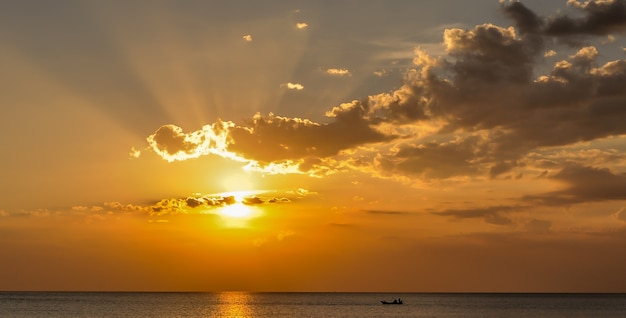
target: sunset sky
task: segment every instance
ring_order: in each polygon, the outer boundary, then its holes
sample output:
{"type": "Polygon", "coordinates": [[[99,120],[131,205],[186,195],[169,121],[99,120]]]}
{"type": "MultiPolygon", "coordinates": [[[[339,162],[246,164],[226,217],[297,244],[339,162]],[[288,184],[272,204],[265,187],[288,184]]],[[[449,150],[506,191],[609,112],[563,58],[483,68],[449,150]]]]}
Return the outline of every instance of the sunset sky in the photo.
{"type": "Polygon", "coordinates": [[[581,292],[626,292],[626,0],[510,1],[491,0],[393,1],[262,1],[246,0],[224,1],[44,1],[0,1],[0,290],[189,291],[228,291],[581,292]]]}

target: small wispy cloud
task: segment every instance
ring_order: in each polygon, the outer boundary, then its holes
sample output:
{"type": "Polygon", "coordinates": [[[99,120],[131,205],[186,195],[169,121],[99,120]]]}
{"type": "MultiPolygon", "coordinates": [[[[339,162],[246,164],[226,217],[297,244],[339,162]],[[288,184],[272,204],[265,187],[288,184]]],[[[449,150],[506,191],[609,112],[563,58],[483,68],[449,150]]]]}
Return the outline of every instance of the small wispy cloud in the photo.
{"type": "Polygon", "coordinates": [[[616,40],[615,36],[611,34],[610,34],[608,35],[607,35],[606,39],[601,42],[604,45],[614,43],[616,40]]]}
{"type": "Polygon", "coordinates": [[[308,27],[309,25],[307,23],[303,22],[298,22],[300,23],[296,23],[296,27],[299,29],[304,29],[308,27]]]}
{"type": "Polygon", "coordinates": [[[342,69],[336,68],[330,68],[326,70],[326,72],[327,74],[337,76],[351,76],[351,74],[349,70],[341,68],[342,69]]]}
{"type": "Polygon", "coordinates": [[[140,157],[141,153],[142,152],[134,147],[131,147],[131,150],[129,154],[129,158],[132,159],[136,159],[140,157]]]}
{"type": "Polygon", "coordinates": [[[389,75],[389,72],[387,70],[383,69],[380,70],[372,72],[375,76],[380,77],[384,77],[389,75]]]}
{"type": "Polygon", "coordinates": [[[409,213],[405,211],[385,210],[363,210],[364,212],[369,214],[384,215],[404,215],[409,214],[409,213]]]}
{"type": "Polygon", "coordinates": [[[252,40],[252,36],[248,34],[246,36],[245,34],[242,38],[247,42],[251,42],[252,40]]]}
{"type": "Polygon", "coordinates": [[[615,213],[612,215],[618,220],[624,222],[626,222],[626,208],[622,207],[615,213]]]}
{"type": "Polygon", "coordinates": [[[556,55],[557,54],[556,51],[552,50],[550,50],[544,53],[544,57],[552,57],[556,55]]]}
{"type": "Polygon", "coordinates": [[[280,86],[288,89],[291,90],[299,90],[297,91],[304,89],[304,87],[302,84],[298,83],[294,83],[289,82],[287,83],[280,84],[282,85],[280,86]]]}

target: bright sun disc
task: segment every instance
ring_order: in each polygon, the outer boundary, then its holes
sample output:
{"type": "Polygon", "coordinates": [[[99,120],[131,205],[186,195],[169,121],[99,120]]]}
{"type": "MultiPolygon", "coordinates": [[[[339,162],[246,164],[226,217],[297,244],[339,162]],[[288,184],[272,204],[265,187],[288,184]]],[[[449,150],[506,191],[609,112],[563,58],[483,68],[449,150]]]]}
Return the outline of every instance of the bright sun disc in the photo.
{"type": "Polygon", "coordinates": [[[221,208],[220,214],[227,217],[238,218],[243,218],[250,217],[252,214],[252,209],[244,204],[239,202],[233,204],[225,206],[221,208]]]}

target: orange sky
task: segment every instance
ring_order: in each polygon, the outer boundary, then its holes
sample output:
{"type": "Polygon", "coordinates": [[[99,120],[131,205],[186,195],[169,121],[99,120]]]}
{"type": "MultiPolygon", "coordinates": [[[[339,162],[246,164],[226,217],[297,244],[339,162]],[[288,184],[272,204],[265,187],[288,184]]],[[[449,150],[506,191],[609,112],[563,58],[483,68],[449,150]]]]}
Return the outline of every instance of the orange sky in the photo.
{"type": "Polygon", "coordinates": [[[127,4],[62,0],[53,4],[25,1],[0,4],[0,57],[2,61],[0,108],[0,255],[0,290],[264,291],[567,292],[625,292],[626,238],[626,78],[626,5],[624,1],[438,1],[434,3],[399,1],[367,3],[360,1],[185,2],[137,1],[127,4]]]}

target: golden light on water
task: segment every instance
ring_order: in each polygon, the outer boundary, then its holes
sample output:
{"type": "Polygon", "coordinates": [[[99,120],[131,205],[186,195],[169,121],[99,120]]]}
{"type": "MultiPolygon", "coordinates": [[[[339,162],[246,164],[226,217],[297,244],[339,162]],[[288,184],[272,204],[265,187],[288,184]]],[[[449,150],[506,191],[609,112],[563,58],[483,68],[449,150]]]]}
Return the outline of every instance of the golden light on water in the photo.
{"type": "Polygon", "coordinates": [[[219,294],[219,304],[218,311],[216,317],[237,317],[241,318],[254,317],[254,312],[253,308],[249,305],[251,301],[252,297],[250,293],[242,292],[224,292],[219,294]]]}

